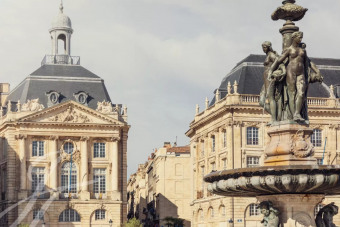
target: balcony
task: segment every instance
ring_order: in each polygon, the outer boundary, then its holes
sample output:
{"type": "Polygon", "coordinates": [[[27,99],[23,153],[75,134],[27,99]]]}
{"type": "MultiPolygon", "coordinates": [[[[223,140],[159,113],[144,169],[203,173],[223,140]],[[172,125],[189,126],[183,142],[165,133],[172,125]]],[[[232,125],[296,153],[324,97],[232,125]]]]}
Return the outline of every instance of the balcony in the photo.
{"type": "Polygon", "coordinates": [[[80,65],[80,57],[78,56],[60,55],[45,55],[41,63],[41,65],[52,64],[58,64],[75,65],[80,65]]]}

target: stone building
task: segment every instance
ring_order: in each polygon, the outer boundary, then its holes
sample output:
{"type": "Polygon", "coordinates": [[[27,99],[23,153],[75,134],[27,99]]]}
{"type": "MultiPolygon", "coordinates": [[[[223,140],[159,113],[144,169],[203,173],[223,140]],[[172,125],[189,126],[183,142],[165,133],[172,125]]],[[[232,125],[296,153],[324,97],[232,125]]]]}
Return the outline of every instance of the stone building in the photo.
{"type": "MultiPolygon", "coordinates": [[[[196,115],[190,124],[190,128],[186,134],[190,139],[190,146],[192,162],[193,186],[191,207],[192,211],[192,226],[216,226],[223,227],[227,226],[248,227],[263,226],[260,222],[262,218],[258,209],[256,198],[226,198],[210,194],[207,190],[207,186],[203,181],[203,176],[214,170],[230,169],[252,167],[263,164],[264,158],[264,148],[268,140],[267,130],[270,117],[259,105],[259,95],[263,82],[262,76],[264,70],[263,63],[266,57],[262,55],[250,55],[239,63],[223,80],[219,88],[214,91],[214,97],[210,102],[206,98],[205,109],[200,112],[197,105],[196,110],[196,115]]],[[[315,148],[315,156],[320,164],[324,163],[330,165],[340,164],[340,105],[339,101],[340,93],[340,59],[321,59],[312,59],[318,66],[324,76],[324,82],[310,85],[308,92],[308,98],[310,125],[314,131],[311,140],[315,148]]],[[[325,204],[335,201],[338,206],[340,205],[340,198],[328,198],[316,207],[316,211],[325,204]]],[[[340,224],[340,215],[334,217],[335,223],[340,224]]]]}
{"type": "Polygon", "coordinates": [[[80,57],[71,56],[71,38],[73,31],[70,18],[63,13],[63,7],[61,4],[59,13],[53,22],[50,31],[52,43],[52,54],[44,57],[41,67],[27,77],[16,87],[10,92],[4,105],[1,109],[0,126],[0,155],[1,226],[13,226],[22,223],[40,226],[117,226],[126,221],[126,166],[127,140],[129,128],[127,121],[127,109],[119,104],[112,104],[103,80],[80,65],[80,57]]]}
{"type": "Polygon", "coordinates": [[[10,90],[10,84],[6,83],[0,83],[0,106],[2,106],[6,103],[5,102],[10,90]]]}
{"type": "Polygon", "coordinates": [[[189,146],[178,147],[176,146],[172,147],[169,143],[165,143],[163,148],[158,149],[154,154],[153,152],[145,164],[139,165],[137,172],[131,175],[128,184],[128,218],[136,217],[140,220],[147,226],[165,226],[164,217],[171,217],[184,219],[185,226],[190,226],[191,212],[190,213],[191,191],[191,166],[187,164],[190,162],[190,153],[189,146]]]}

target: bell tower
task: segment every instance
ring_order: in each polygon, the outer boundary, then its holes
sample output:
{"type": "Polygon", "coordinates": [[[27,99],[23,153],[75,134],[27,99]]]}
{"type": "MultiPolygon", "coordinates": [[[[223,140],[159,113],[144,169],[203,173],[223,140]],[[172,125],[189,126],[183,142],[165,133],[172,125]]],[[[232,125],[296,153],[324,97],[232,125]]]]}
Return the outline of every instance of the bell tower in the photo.
{"type": "Polygon", "coordinates": [[[69,17],[63,13],[63,3],[61,2],[59,9],[59,13],[52,23],[52,27],[49,31],[51,35],[52,47],[52,55],[63,55],[70,56],[71,54],[71,38],[73,31],[71,21],[69,17]]]}

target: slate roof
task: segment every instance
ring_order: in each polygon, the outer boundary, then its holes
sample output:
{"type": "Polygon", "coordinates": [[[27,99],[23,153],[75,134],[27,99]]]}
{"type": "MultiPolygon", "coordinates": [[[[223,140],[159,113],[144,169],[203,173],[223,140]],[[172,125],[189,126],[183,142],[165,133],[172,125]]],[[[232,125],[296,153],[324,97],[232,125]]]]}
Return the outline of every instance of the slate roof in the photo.
{"type": "Polygon", "coordinates": [[[15,103],[19,100],[23,104],[29,100],[39,98],[39,103],[44,105],[45,108],[48,107],[48,97],[45,93],[52,91],[60,92],[60,103],[70,100],[77,101],[74,94],[82,91],[88,94],[88,107],[96,110],[98,101],[111,101],[103,80],[98,76],[79,65],[47,65],[42,65],[42,66],[27,77],[15,88],[10,93],[7,99],[12,102],[12,111],[15,111],[16,107],[15,103]]]}
{"type": "MultiPolygon", "coordinates": [[[[263,63],[265,59],[266,55],[249,55],[244,59],[237,64],[223,79],[218,89],[219,89],[222,99],[227,95],[227,86],[229,81],[233,86],[235,79],[238,83],[238,93],[243,94],[252,94],[259,95],[263,84],[263,76],[264,68],[263,63]]],[[[314,58],[310,58],[319,68],[324,77],[324,81],[322,84],[318,83],[314,83],[309,85],[308,94],[309,97],[325,97],[325,98],[330,96],[329,91],[330,93],[329,85],[336,85],[340,85],[340,63],[340,59],[314,58]]],[[[215,103],[215,96],[211,99],[210,105],[212,105],[215,103]]],[[[335,95],[340,98],[340,86],[338,88],[339,92],[335,95]]],[[[213,92],[215,93],[217,89],[213,92]]],[[[337,87],[335,86],[336,91],[337,87]]]]}

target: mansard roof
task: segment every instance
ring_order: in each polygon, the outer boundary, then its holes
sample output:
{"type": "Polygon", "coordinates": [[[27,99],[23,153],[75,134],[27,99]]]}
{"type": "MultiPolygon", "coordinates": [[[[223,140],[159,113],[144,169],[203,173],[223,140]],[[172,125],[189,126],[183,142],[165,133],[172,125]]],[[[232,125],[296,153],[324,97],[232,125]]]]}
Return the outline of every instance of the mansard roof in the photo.
{"type": "MultiPolygon", "coordinates": [[[[265,59],[266,55],[249,55],[244,59],[237,64],[223,79],[218,89],[223,99],[227,94],[227,86],[229,81],[232,86],[236,80],[238,84],[238,93],[243,94],[252,94],[259,95],[263,84],[263,76],[264,68],[263,63],[265,59]]],[[[308,94],[309,97],[322,97],[326,98],[330,96],[330,85],[340,85],[340,59],[318,58],[311,58],[312,61],[318,66],[322,73],[324,77],[324,81],[322,84],[318,83],[314,83],[309,85],[308,94]]],[[[209,104],[212,105],[215,103],[215,95],[209,104]]],[[[340,94],[336,94],[339,98],[340,94]]],[[[215,93],[217,89],[213,92],[215,93]]]]}
{"type": "Polygon", "coordinates": [[[59,94],[59,98],[58,103],[62,103],[70,100],[77,101],[77,95],[80,92],[86,93],[87,97],[85,105],[93,109],[97,109],[97,101],[111,101],[103,80],[98,76],[83,67],[79,65],[69,65],[45,64],[25,78],[18,86],[11,91],[7,99],[12,102],[12,111],[15,111],[16,106],[14,105],[19,99],[21,104],[25,103],[30,100],[39,98],[39,103],[44,105],[45,108],[51,106],[48,99],[48,93],[55,92],[59,94]]]}

